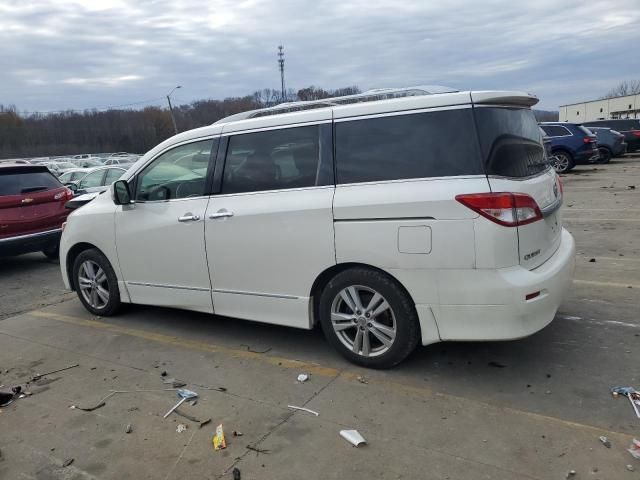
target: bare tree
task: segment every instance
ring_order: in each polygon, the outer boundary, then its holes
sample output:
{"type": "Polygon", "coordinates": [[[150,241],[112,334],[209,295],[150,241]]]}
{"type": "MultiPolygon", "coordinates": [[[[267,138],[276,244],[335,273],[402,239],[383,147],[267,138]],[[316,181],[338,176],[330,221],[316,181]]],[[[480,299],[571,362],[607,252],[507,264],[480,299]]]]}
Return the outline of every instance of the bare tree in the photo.
{"type": "Polygon", "coordinates": [[[640,80],[632,80],[628,81],[623,81],[613,88],[606,93],[603,99],[605,99],[623,96],[630,95],[640,94],[640,80]]]}

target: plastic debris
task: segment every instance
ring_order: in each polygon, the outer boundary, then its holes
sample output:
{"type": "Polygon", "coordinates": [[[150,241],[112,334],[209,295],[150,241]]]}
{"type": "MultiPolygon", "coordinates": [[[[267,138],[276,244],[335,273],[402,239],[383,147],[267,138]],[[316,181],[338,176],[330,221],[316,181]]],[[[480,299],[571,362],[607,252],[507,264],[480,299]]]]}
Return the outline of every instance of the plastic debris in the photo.
{"type": "Polygon", "coordinates": [[[606,436],[600,436],[599,439],[602,444],[607,448],[611,448],[611,443],[606,436]]]}
{"type": "Polygon", "coordinates": [[[8,405],[13,402],[14,398],[14,394],[12,393],[0,392],[0,407],[3,407],[8,405]]]}
{"type": "Polygon", "coordinates": [[[357,376],[357,381],[363,384],[368,384],[369,382],[367,378],[363,376],[357,376]]]}
{"type": "Polygon", "coordinates": [[[490,361],[489,363],[488,361],[488,366],[490,366],[496,368],[504,368],[507,366],[505,365],[495,361],[490,361]]]}
{"type": "Polygon", "coordinates": [[[299,374],[297,377],[297,381],[301,383],[302,383],[306,382],[309,378],[310,377],[306,374],[299,374]]]}
{"type": "Polygon", "coordinates": [[[63,461],[62,467],[66,467],[71,465],[74,461],[74,458],[69,458],[63,461]]]}
{"type": "Polygon", "coordinates": [[[639,460],[640,460],[640,441],[634,438],[630,447],[628,451],[633,457],[639,460]]]}
{"type": "Polygon", "coordinates": [[[300,407],[292,405],[288,405],[288,408],[296,410],[304,411],[311,414],[316,415],[314,416],[319,416],[319,413],[304,407],[300,407]]]}
{"type": "Polygon", "coordinates": [[[174,388],[180,388],[186,386],[186,383],[182,381],[178,380],[174,378],[164,378],[163,381],[164,384],[170,385],[174,388]]]}
{"type": "Polygon", "coordinates": [[[225,438],[222,424],[219,424],[216,428],[212,441],[215,450],[226,449],[226,442],[225,438]]]}
{"type": "Polygon", "coordinates": [[[182,399],[178,403],[171,408],[164,416],[165,419],[183,403],[189,399],[195,398],[199,395],[195,392],[191,391],[187,389],[179,389],[176,394],[182,399]]]}
{"type": "Polygon", "coordinates": [[[632,387],[613,387],[611,390],[613,397],[616,398],[621,395],[625,396],[629,401],[637,417],[640,418],[640,393],[632,387]]]}
{"type": "Polygon", "coordinates": [[[250,345],[244,344],[240,344],[240,346],[246,347],[246,349],[248,352],[261,354],[267,353],[273,349],[270,347],[266,348],[268,349],[261,350],[257,350],[253,349],[250,345]]]}
{"type": "Polygon", "coordinates": [[[188,427],[184,424],[178,424],[176,431],[177,433],[181,433],[185,431],[188,427]]]}
{"type": "Polygon", "coordinates": [[[232,433],[233,437],[238,437],[243,436],[243,433],[238,431],[235,431],[235,429],[232,433]]]}
{"type": "Polygon", "coordinates": [[[126,434],[130,434],[133,430],[133,428],[132,424],[127,424],[126,429],[125,427],[125,432],[126,434]]]}
{"type": "Polygon", "coordinates": [[[233,478],[233,480],[241,480],[241,474],[240,470],[236,467],[232,470],[233,478]]]}
{"type": "Polygon", "coordinates": [[[575,476],[577,472],[575,470],[571,470],[567,473],[566,477],[567,479],[571,478],[575,476]]]}
{"type": "Polygon", "coordinates": [[[38,380],[43,377],[51,374],[60,372],[68,370],[79,366],[79,364],[76,364],[66,367],[52,371],[47,372],[42,374],[37,374],[30,379],[30,383],[38,380]]]}
{"type": "Polygon", "coordinates": [[[626,468],[627,470],[632,472],[635,471],[635,467],[634,469],[633,465],[628,464],[627,466],[626,464],[626,468]]]}
{"type": "Polygon", "coordinates": [[[353,445],[357,447],[361,444],[366,443],[366,440],[362,436],[357,430],[341,430],[339,435],[353,445]]]}

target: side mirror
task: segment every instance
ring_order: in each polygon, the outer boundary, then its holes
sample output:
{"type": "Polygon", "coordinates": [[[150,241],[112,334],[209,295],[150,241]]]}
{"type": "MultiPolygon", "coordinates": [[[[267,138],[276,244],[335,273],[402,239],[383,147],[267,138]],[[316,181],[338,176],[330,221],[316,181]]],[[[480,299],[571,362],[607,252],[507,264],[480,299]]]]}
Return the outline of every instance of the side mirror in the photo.
{"type": "Polygon", "coordinates": [[[78,186],[76,182],[68,182],[64,184],[64,185],[68,187],[72,192],[77,193],[78,189],[78,186]]]}
{"type": "Polygon", "coordinates": [[[135,203],[132,199],[128,183],[123,180],[119,180],[113,183],[113,200],[116,205],[127,205],[135,203]]]}

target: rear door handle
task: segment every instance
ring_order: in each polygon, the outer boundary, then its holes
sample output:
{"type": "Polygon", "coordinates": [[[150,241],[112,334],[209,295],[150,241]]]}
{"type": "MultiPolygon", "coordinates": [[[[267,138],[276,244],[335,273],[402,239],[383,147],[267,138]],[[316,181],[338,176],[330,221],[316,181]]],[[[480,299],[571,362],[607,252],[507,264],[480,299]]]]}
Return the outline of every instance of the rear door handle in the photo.
{"type": "Polygon", "coordinates": [[[224,210],[219,210],[218,212],[210,214],[209,217],[211,219],[215,219],[228,217],[232,217],[235,213],[222,209],[224,210]]]}
{"type": "Polygon", "coordinates": [[[197,215],[194,215],[190,213],[188,213],[178,218],[179,223],[180,222],[184,222],[197,221],[201,218],[197,215]]]}

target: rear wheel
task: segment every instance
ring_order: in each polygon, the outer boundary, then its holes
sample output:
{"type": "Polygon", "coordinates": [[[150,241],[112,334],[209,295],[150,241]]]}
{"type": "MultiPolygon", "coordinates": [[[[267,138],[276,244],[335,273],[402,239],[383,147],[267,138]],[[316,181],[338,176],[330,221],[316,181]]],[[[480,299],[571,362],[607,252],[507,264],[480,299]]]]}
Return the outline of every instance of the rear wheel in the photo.
{"type": "Polygon", "coordinates": [[[601,163],[604,164],[609,163],[613,155],[610,149],[606,147],[599,147],[600,158],[599,159],[597,163],[601,163]]]}
{"type": "Polygon", "coordinates": [[[97,249],[89,249],[80,253],[73,263],[73,278],[76,291],[80,300],[88,311],[96,315],[107,316],[115,314],[119,309],[121,304],[117,279],[114,271],[107,258],[97,249]]]}
{"type": "Polygon", "coordinates": [[[383,273],[378,271],[364,268],[355,268],[340,273],[333,278],[325,288],[320,298],[319,316],[323,331],[327,339],[341,354],[354,363],[370,368],[389,368],[401,362],[413,351],[419,342],[420,334],[418,318],[412,301],[403,289],[392,279],[383,273]]]}
{"type": "Polygon", "coordinates": [[[557,173],[565,173],[571,170],[575,165],[573,159],[570,154],[564,151],[558,151],[554,153],[552,165],[557,173]]]}

